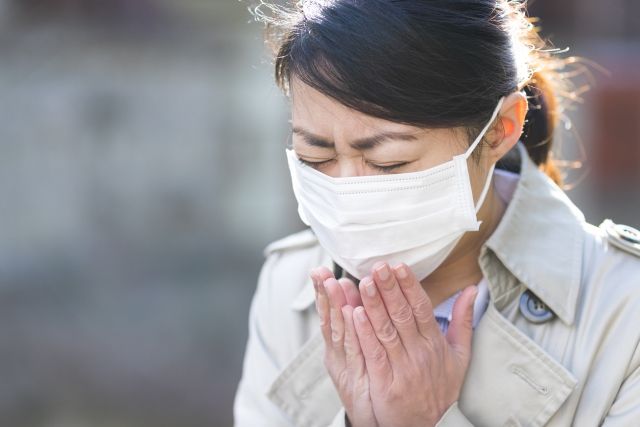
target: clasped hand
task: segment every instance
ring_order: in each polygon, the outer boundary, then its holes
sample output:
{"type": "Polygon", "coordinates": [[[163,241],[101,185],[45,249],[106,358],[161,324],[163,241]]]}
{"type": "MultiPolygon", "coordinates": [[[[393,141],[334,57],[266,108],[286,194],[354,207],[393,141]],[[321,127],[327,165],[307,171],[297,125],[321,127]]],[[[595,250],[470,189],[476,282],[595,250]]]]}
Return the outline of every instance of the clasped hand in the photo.
{"type": "Polygon", "coordinates": [[[469,363],[472,333],[473,305],[477,291],[476,285],[465,288],[454,304],[452,318],[445,336],[443,335],[434,316],[431,301],[409,267],[402,263],[392,267],[380,261],[373,266],[371,275],[362,278],[358,287],[348,278],[336,279],[327,267],[318,267],[310,272],[316,291],[316,305],[320,318],[320,324],[325,343],[324,363],[345,408],[349,420],[354,427],[376,426],[381,427],[435,426],[444,413],[458,398],[469,363]]]}

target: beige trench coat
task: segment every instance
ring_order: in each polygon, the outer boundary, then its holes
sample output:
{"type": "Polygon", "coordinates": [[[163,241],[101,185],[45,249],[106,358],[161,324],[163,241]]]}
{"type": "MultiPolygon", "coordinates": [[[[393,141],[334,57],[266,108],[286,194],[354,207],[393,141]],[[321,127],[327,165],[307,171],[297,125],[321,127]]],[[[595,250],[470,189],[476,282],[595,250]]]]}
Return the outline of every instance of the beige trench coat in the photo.
{"type": "MultiPolygon", "coordinates": [[[[499,226],[483,247],[479,262],[489,287],[490,302],[473,335],[471,360],[459,398],[440,419],[438,426],[607,426],[640,426],[640,245],[633,229],[623,229],[608,221],[597,227],[586,223],[582,214],[556,185],[537,169],[519,143],[520,179],[512,199],[499,226]],[[532,294],[533,309],[521,306],[521,300],[532,294]]],[[[320,332],[309,269],[321,265],[333,268],[332,261],[309,229],[271,243],[264,249],[265,259],[251,305],[249,333],[242,376],[235,396],[234,415],[236,427],[302,426],[307,427],[345,426],[344,409],[323,363],[324,344],[320,332]]]]}

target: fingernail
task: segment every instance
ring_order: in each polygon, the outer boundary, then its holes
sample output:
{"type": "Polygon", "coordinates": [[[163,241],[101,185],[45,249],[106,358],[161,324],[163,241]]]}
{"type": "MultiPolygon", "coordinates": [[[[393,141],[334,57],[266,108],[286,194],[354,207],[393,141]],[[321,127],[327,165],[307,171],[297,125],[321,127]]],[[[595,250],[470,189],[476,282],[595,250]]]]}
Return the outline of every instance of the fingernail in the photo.
{"type": "Polygon", "coordinates": [[[374,297],[376,292],[374,282],[371,281],[365,284],[365,290],[368,296],[370,297],[374,297]]]}
{"type": "Polygon", "coordinates": [[[321,294],[325,295],[325,296],[327,295],[326,284],[326,280],[324,281],[319,281],[318,284],[318,288],[321,294]]]}
{"type": "Polygon", "coordinates": [[[359,322],[365,322],[366,320],[366,316],[364,310],[364,309],[357,307],[356,308],[354,311],[355,316],[359,322]]]}
{"type": "Polygon", "coordinates": [[[387,265],[385,262],[385,264],[377,268],[376,271],[378,274],[381,280],[385,281],[389,279],[390,273],[387,265]]]}
{"type": "Polygon", "coordinates": [[[323,281],[323,286],[325,293],[326,291],[327,293],[328,283],[334,281],[332,280],[336,280],[333,278],[328,278],[323,281]]]}
{"type": "Polygon", "coordinates": [[[396,266],[396,272],[398,276],[400,279],[404,279],[408,277],[408,273],[405,266],[403,264],[399,264],[401,265],[396,266]]]}
{"type": "Polygon", "coordinates": [[[361,280],[360,284],[361,288],[363,286],[366,293],[368,297],[372,297],[375,296],[376,291],[374,282],[372,281],[370,277],[367,276],[361,280]]]}

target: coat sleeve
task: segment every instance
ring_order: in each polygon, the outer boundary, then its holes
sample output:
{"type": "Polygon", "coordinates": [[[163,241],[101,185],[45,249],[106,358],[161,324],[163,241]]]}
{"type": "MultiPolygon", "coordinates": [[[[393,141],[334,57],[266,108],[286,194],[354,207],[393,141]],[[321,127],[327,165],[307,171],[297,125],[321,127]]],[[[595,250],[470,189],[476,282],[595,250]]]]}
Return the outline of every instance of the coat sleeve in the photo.
{"type": "Polygon", "coordinates": [[[344,407],[341,407],[339,411],[335,417],[334,418],[332,422],[328,427],[351,427],[351,423],[348,423],[346,413],[344,407]]]}
{"type": "Polygon", "coordinates": [[[461,411],[458,406],[458,402],[456,401],[451,405],[443,415],[436,425],[436,427],[473,427],[473,425],[466,417],[461,411]]]}
{"type": "Polygon", "coordinates": [[[640,346],[637,346],[630,364],[629,373],[622,384],[601,425],[604,427],[612,427],[638,425],[638,420],[640,420],[640,346]]]}
{"type": "Polygon", "coordinates": [[[250,427],[261,426],[270,427],[289,426],[293,427],[293,423],[267,397],[267,390],[280,371],[275,353],[260,327],[267,324],[264,320],[268,314],[268,278],[279,254],[273,253],[266,258],[259,274],[258,284],[250,305],[248,338],[244,354],[242,374],[236,391],[233,408],[234,427],[250,427]]]}
{"type": "MultiPolygon", "coordinates": [[[[460,410],[456,401],[446,411],[438,422],[435,427],[474,427],[472,423],[468,420],[460,410]]],[[[334,419],[332,423],[329,427],[351,427],[350,423],[348,422],[344,408],[341,408],[339,412],[334,419]]]]}

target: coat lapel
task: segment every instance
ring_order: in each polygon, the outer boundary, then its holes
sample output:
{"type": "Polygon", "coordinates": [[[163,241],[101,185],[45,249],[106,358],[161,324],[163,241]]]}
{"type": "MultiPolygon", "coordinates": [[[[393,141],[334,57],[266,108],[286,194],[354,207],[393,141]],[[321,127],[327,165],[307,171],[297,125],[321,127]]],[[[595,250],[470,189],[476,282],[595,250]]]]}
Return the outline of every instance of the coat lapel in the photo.
{"type": "Polygon", "coordinates": [[[325,427],[330,424],[342,405],[331,379],[323,363],[324,347],[322,335],[317,332],[303,347],[293,360],[283,369],[270,388],[267,394],[270,400],[289,416],[296,427],[325,427]]]}
{"type": "MultiPolygon", "coordinates": [[[[488,281],[490,303],[473,333],[472,357],[459,400],[460,410],[477,426],[506,426],[513,425],[544,426],[564,403],[578,382],[575,376],[545,350],[542,345],[527,335],[532,329],[516,308],[523,290],[529,289],[546,304],[568,328],[574,322],[577,296],[580,289],[582,249],[581,224],[584,218],[562,191],[543,174],[529,158],[523,145],[517,147],[521,165],[519,182],[501,221],[481,252],[479,264],[488,281]]],[[[547,328],[541,323],[538,328],[547,328]]]]}

